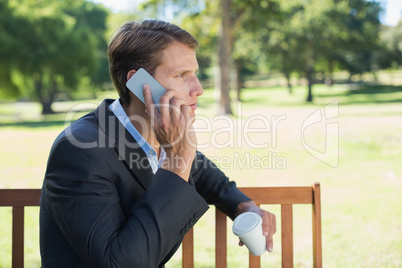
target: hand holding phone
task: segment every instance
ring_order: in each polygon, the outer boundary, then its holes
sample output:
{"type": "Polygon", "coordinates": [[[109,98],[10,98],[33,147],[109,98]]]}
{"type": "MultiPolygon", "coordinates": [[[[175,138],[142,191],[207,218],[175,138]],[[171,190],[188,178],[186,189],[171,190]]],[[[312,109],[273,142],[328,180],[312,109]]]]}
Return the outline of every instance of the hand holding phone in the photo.
{"type": "Polygon", "coordinates": [[[131,91],[144,103],[145,103],[143,93],[143,88],[146,83],[150,88],[153,101],[156,105],[159,111],[159,100],[162,95],[166,92],[166,89],[154,78],[145,70],[146,69],[141,68],[136,71],[136,72],[128,81],[126,84],[127,88],[131,91]]]}
{"type": "MultiPolygon", "coordinates": [[[[177,99],[169,105],[165,105],[161,107],[159,102],[160,98],[167,90],[145,70],[141,68],[132,76],[125,85],[145,104],[145,99],[143,93],[143,88],[146,83],[151,90],[146,91],[146,103],[151,105],[151,97],[159,112],[155,113],[153,109],[145,111],[149,117],[158,141],[165,151],[167,156],[164,161],[163,168],[175,173],[186,181],[190,178],[191,164],[195,157],[197,140],[192,125],[187,123],[194,121],[188,109],[192,109],[186,105],[183,99],[177,99]],[[178,164],[177,159],[181,159],[185,164],[178,164]],[[182,112],[182,106],[185,106],[184,110],[182,112]]],[[[171,101],[178,92],[171,90],[166,93],[166,99],[171,101]]]]}

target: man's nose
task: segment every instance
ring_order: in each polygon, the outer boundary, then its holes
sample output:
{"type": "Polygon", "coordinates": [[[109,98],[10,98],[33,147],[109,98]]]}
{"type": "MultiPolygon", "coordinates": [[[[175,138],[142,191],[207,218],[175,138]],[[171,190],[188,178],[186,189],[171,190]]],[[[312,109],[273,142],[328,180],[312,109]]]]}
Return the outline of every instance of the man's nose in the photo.
{"type": "Polygon", "coordinates": [[[204,93],[203,88],[197,76],[196,75],[193,79],[191,86],[190,92],[190,96],[192,97],[196,97],[200,96],[204,93]]]}

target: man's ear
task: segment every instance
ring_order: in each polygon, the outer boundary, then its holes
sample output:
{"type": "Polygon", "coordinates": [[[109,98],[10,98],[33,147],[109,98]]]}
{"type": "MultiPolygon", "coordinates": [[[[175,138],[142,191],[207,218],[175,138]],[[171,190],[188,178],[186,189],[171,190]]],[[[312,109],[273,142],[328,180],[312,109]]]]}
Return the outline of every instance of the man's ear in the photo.
{"type": "Polygon", "coordinates": [[[127,81],[135,74],[137,70],[131,69],[133,70],[130,70],[127,74],[127,81]]]}

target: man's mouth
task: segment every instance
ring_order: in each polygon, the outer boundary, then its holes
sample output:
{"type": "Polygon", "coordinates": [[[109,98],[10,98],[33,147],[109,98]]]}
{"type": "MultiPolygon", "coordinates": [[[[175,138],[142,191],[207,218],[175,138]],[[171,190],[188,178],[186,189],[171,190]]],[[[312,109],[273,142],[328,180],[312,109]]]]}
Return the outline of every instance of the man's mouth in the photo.
{"type": "Polygon", "coordinates": [[[190,105],[189,105],[193,110],[197,109],[197,103],[195,103],[190,105]]]}

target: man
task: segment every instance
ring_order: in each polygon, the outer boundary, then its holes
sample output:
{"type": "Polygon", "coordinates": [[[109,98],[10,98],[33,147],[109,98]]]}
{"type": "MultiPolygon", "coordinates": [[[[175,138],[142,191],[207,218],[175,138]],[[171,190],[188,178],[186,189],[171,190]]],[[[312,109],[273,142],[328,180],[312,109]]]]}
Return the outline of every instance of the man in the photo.
{"type": "Polygon", "coordinates": [[[93,112],[79,119],[63,131],[55,141],[50,153],[42,190],[40,214],[40,247],[43,267],[163,267],[177,249],[186,233],[208,209],[208,204],[213,204],[233,219],[237,214],[252,210],[262,215],[264,234],[267,238],[267,249],[272,252],[272,236],[276,229],[274,215],[257,207],[252,201],[237,189],[219,169],[202,154],[196,151],[196,137],[192,128],[198,97],[204,92],[196,75],[198,68],[196,57],[197,41],[187,32],[177,26],[161,21],[149,20],[141,22],[128,22],[119,28],[110,42],[108,50],[110,74],[120,97],[116,100],[106,100],[93,112]],[[145,105],[126,88],[125,84],[139,68],[144,68],[168,90],[160,99],[160,111],[153,104],[149,86],[144,87],[145,105]]]}

